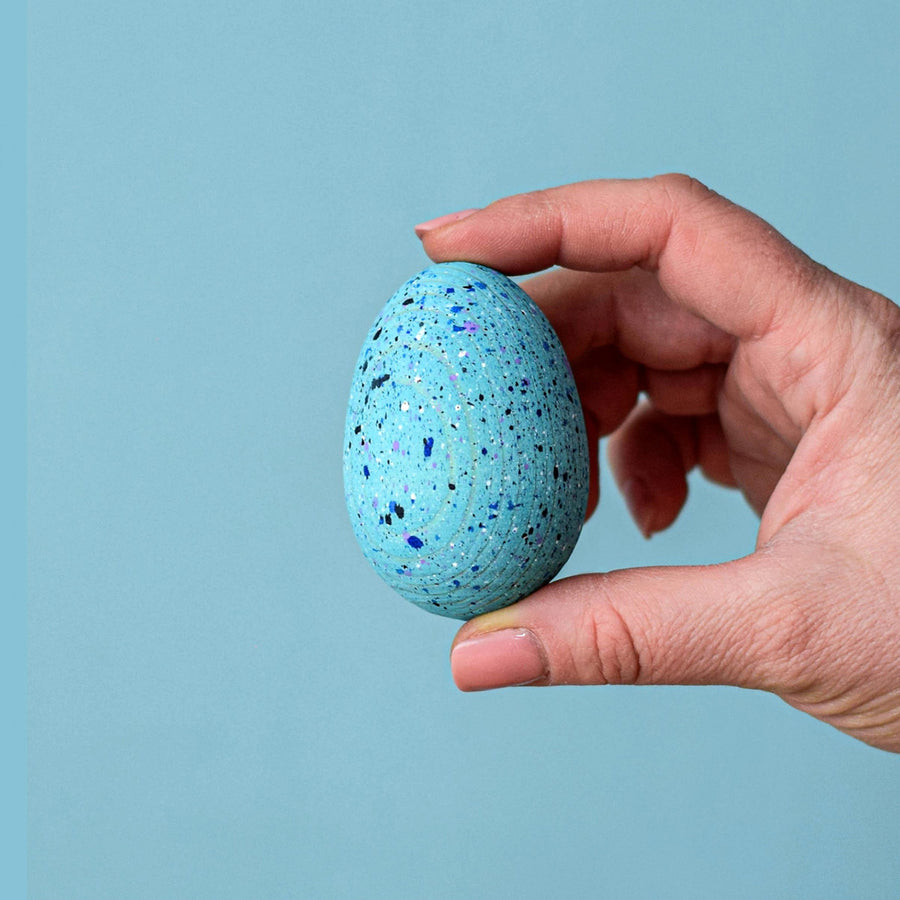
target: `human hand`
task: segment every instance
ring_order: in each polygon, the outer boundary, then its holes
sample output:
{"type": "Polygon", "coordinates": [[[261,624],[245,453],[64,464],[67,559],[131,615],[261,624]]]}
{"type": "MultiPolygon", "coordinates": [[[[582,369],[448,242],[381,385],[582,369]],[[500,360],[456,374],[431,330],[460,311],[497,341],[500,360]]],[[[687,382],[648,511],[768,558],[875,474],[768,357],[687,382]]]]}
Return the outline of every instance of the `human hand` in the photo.
{"type": "Polygon", "coordinates": [[[737,486],[761,517],[755,553],[720,565],[631,569],[562,579],[505,609],[473,619],[460,629],[451,654],[454,679],[464,691],[520,684],[726,684],[772,691],[790,704],[874,746],[900,753],[900,309],[885,298],[846,280],[815,263],[760,219],[682,175],[645,180],[588,182],[503,199],[481,210],[441,218],[416,229],[433,260],[468,260],[514,275],[560,266],[522,285],[548,315],[566,349],[579,387],[594,458],[589,513],[597,503],[596,442],[606,434],[612,471],[641,530],[648,535],[673,523],[687,497],[686,473],[696,466],[715,482],[737,486]]]}

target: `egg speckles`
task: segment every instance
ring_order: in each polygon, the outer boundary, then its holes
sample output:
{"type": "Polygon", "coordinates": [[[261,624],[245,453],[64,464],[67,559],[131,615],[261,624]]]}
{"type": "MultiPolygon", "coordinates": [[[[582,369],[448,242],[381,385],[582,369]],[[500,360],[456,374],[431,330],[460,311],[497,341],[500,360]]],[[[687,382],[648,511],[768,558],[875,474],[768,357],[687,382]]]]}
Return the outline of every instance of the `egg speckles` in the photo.
{"type": "Polygon", "coordinates": [[[362,551],[382,578],[406,599],[436,614],[464,619],[514,603],[553,579],[569,557],[579,535],[587,504],[589,465],[583,416],[575,384],[559,340],[546,318],[519,286],[498,272],[471,263],[444,263],[431,266],[411,279],[387,303],[370,330],[359,357],[350,396],[344,444],[344,478],[347,507],[362,551]]]}

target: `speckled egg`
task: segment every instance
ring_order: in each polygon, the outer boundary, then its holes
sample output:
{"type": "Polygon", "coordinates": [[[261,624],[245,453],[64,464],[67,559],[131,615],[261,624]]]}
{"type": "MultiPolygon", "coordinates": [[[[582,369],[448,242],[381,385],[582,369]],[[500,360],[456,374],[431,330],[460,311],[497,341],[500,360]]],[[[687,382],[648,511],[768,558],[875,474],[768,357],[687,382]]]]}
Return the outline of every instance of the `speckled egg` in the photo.
{"type": "Polygon", "coordinates": [[[434,613],[463,620],[514,603],[550,581],[567,561],[579,535],[587,505],[589,466],[584,420],[575,383],[559,339],[545,316],[518,285],[499,272],[475,264],[456,262],[433,265],[411,279],[388,301],[369,331],[354,374],[345,431],[344,476],[346,502],[358,542],[378,574],[404,598],[434,613]]]}

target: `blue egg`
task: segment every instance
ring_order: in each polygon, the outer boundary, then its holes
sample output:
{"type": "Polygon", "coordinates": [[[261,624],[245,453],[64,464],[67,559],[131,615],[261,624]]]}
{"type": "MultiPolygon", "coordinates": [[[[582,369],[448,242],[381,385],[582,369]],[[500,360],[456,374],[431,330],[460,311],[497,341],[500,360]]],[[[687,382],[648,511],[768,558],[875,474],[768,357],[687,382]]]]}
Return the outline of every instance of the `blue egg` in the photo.
{"type": "Polygon", "coordinates": [[[346,503],[358,543],[377,573],[404,598],[431,612],[463,620],[512,604],[552,580],[569,557],[580,533],[588,501],[589,463],[584,419],[575,383],[559,339],[545,316],[517,284],[492,269],[467,262],[435,264],[409,280],[388,302],[368,332],[354,375],[346,423],[343,465],[346,503]]]}

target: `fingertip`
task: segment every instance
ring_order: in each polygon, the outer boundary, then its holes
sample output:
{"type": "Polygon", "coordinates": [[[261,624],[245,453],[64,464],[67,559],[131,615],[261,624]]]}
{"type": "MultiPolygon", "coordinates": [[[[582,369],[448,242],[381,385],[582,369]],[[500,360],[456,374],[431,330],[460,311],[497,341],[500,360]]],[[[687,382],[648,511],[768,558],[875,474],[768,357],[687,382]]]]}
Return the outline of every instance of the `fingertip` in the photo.
{"type": "Polygon", "coordinates": [[[478,207],[464,210],[440,216],[414,226],[414,231],[417,237],[421,240],[428,234],[436,230],[456,223],[479,211],[478,207]]]}
{"type": "Polygon", "coordinates": [[[649,539],[654,532],[653,521],[655,517],[655,512],[652,506],[648,487],[642,478],[633,476],[626,479],[620,489],[630,514],[645,539],[649,539]]]}
{"type": "Polygon", "coordinates": [[[686,446],[689,442],[690,422],[686,419],[664,416],[647,405],[638,408],[608,442],[607,451],[611,469],[630,513],[645,539],[668,528],[677,518],[687,500],[688,492],[687,473],[694,463],[686,446]]]}

